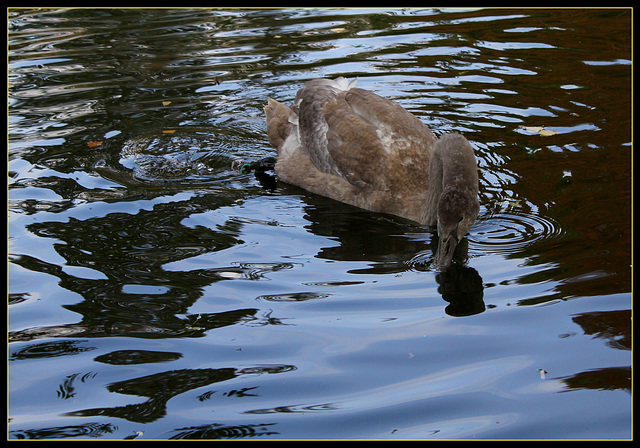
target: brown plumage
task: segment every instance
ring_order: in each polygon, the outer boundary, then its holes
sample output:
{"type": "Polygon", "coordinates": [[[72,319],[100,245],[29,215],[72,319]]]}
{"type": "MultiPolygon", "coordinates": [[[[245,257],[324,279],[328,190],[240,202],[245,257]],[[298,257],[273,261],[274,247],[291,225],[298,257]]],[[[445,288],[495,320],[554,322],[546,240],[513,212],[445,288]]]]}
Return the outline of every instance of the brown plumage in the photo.
{"type": "Polygon", "coordinates": [[[473,150],[465,138],[458,134],[450,134],[437,139],[426,125],[399,105],[364,89],[356,88],[343,77],[335,80],[319,79],[310,81],[299,91],[291,108],[270,98],[265,109],[269,142],[279,150],[275,170],[280,180],[330,198],[372,211],[397,215],[424,225],[437,225],[440,242],[438,264],[445,268],[450,262],[457,243],[468,231],[479,212],[477,167],[473,150]]]}

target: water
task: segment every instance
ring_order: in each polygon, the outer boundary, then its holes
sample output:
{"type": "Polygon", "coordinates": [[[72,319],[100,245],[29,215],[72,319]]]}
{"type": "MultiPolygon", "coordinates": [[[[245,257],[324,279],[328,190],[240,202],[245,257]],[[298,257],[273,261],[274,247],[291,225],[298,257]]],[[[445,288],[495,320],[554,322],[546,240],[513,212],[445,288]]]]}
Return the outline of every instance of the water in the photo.
{"type": "Polygon", "coordinates": [[[631,438],[631,18],[629,9],[425,9],[275,9],[253,10],[165,9],[10,9],[9,14],[9,153],[8,158],[9,242],[9,438],[80,439],[250,438],[254,439],[339,438],[382,439],[631,438]],[[463,132],[475,147],[480,171],[481,213],[468,238],[467,259],[443,274],[431,269],[433,229],[346,206],[283,184],[271,185],[229,169],[232,159],[253,160],[270,155],[262,111],[268,96],[287,103],[309,78],[339,76],[358,77],[358,85],[398,101],[438,133],[463,132]]]}

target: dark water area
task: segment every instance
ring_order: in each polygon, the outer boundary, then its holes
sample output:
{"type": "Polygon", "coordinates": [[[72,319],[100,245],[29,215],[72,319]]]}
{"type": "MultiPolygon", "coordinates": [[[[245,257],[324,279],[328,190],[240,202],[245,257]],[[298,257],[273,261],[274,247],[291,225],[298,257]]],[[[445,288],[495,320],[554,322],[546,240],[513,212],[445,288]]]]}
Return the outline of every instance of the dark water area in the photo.
{"type": "Polygon", "coordinates": [[[13,439],[597,439],[631,439],[631,153],[631,9],[475,9],[8,9],[8,438],[13,439]],[[303,83],[316,77],[358,77],[358,85],[401,103],[438,134],[462,132],[475,148],[480,174],[480,215],[467,238],[467,247],[451,271],[432,269],[434,230],[399,218],[356,209],[281,183],[265,182],[231,168],[231,162],[276,155],[266,137],[263,110],[267,96],[289,104],[303,83]]]}

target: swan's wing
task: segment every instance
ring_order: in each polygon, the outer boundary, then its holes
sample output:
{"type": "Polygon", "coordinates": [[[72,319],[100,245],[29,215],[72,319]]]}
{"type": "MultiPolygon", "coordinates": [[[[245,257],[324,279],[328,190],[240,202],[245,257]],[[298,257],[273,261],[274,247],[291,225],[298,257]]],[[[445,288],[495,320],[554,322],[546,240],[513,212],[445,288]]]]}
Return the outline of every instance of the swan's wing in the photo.
{"type": "Polygon", "coordinates": [[[342,176],[343,174],[333,159],[329,151],[329,145],[328,134],[330,126],[325,115],[325,109],[334,107],[336,102],[340,101],[340,94],[350,87],[332,80],[322,79],[308,81],[303,88],[298,91],[292,109],[299,117],[297,130],[302,149],[308,156],[319,170],[323,172],[342,176]]]}
{"type": "Polygon", "coordinates": [[[332,169],[343,177],[350,183],[360,188],[372,188],[378,190],[385,190],[391,188],[387,183],[387,177],[383,172],[387,161],[388,155],[378,135],[376,126],[354,112],[352,108],[343,96],[339,96],[326,105],[322,112],[326,124],[325,135],[325,156],[332,165],[332,169]]]}
{"type": "Polygon", "coordinates": [[[363,89],[354,88],[339,95],[339,99],[326,106],[324,114],[328,126],[327,137],[327,151],[338,168],[351,183],[363,182],[377,189],[411,190],[420,189],[426,190],[430,148],[435,144],[435,138],[428,127],[398,104],[363,89]]]}

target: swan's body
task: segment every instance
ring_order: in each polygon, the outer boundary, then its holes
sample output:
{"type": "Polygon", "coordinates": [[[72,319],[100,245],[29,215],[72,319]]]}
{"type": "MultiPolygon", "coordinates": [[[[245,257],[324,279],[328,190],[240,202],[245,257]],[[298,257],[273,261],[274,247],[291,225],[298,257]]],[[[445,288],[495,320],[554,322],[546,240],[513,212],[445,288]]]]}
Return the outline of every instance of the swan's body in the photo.
{"type": "Polygon", "coordinates": [[[289,107],[271,99],[265,109],[269,142],[279,150],[275,170],[279,179],[318,194],[368,210],[400,216],[424,225],[437,225],[440,242],[438,258],[445,268],[450,262],[457,242],[466,234],[476,218],[479,210],[477,166],[473,150],[465,138],[458,134],[450,134],[437,139],[426,125],[399,105],[364,89],[356,88],[343,77],[335,80],[317,79],[307,83],[297,94],[293,106],[289,107]]]}

